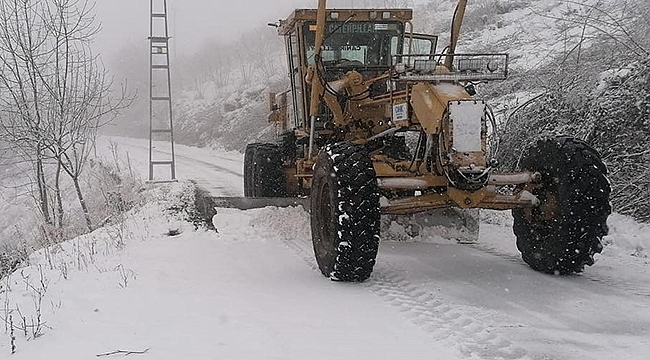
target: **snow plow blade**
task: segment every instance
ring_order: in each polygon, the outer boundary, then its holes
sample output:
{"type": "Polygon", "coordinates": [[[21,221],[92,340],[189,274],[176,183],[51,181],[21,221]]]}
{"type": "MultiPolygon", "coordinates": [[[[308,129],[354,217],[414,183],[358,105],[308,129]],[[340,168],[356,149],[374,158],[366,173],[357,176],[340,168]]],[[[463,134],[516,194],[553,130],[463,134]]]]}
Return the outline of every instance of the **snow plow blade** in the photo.
{"type": "MultiPolygon", "coordinates": [[[[450,208],[446,209],[432,210],[410,215],[382,215],[382,233],[389,233],[394,232],[396,227],[398,232],[403,232],[411,237],[421,235],[428,237],[435,235],[456,240],[461,243],[474,243],[478,241],[480,220],[478,210],[463,210],[450,208]]],[[[248,210],[269,207],[285,207],[302,206],[306,211],[310,212],[310,198],[260,198],[238,197],[212,197],[214,208],[232,208],[242,210],[248,210]]]]}
{"type": "Polygon", "coordinates": [[[289,207],[302,205],[305,210],[309,211],[309,198],[260,198],[238,197],[214,197],[214,206],[224,208],[234,208],[242,210],[247,210],[268,207],[289,207]]]}
{"type": "Polygon", "coordinates": [[[439,237],[456,241],[463,244],[472,244],[477,243],[479,239],[480,221],[480,213],[478,209],[465,210],[453,208],[439,209],[408,215],[394,215],[386,214],[382,215],[381,227],[382,237],[386,239],[401,240],[408,238],[416,238],[421,241],[425,242],[438,236],[439,237]]]}

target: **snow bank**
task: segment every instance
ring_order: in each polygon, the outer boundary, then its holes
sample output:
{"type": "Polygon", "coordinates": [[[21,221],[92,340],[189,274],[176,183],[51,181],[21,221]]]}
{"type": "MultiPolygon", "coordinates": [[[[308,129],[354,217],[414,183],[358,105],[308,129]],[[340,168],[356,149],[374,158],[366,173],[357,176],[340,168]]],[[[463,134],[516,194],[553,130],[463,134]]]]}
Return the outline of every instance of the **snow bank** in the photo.
{"type": "Polygon", "coordinates": [[[608,222],[610,233],[603,241],[605,246],[604,253],[605,255],[626,257],[624,256],[631,256],[642,259],[646,259],[646,261],[650,266],[649,254],[650,256],[650,224],[639,223],[630,217],[617,214],[612,214],[608,222]]]}
{"type": "MultiPolygon", "coordinates": [[[[325,280],[316,271],[310,271],[307,258],[299,256],[309,250],[301,245],[308,239],[308,216],[302,208],[262,209],[243,212],[220,210],[214,221],[221,233],[197,230],[174,211],[186,203],[189,185],[183,182],[148,190],[149,204],[128,214],[123,222],[33,254],[28,265],[1,283],[0,294],[6,307],[0,310],[3,320],[11,313],[15,329],[16,360],[70,360],[94,358],[98,355],[123,350],[120,356],[129,351],[146,352],[141,357],[161,360],[226,358],[237,359],[260,359],[264,358],[311,359],[354,358],[362,354],[367,358],[398,358],[407,352],[410,359],[429,359],[432,354],[444,354],[444,359],[459,359],[457,351],[430,340],[429,334],[403,319],[401,313],[361,286],[353,287],[341,286],[325,280]],[[27,324],[27,335],[23,331],[23,315],[27,324]]],[[[11,353],[10,336],[3,336],[0,345],[2,357],[11,353]]]]}

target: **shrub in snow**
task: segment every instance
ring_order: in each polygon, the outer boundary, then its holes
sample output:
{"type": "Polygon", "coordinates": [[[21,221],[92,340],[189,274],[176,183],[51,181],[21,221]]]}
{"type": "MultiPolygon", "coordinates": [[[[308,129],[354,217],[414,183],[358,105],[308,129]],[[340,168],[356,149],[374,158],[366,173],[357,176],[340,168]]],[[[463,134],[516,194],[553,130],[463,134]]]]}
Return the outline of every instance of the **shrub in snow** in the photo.
{"type": "Polygon", "coordinates": [[[612,200],[618,212],[629,215],[641,220],[650,221],[650,154],[650,87],[650,57],[644,61],[635,64],[626,71],[604,80],[604,88],[589,101],[590,112],[587,119],[593,128],[592,140],[600,151],[610,167],[610,178],[613,184],[612,200]]]}
{"type": "Polygon", "coordinates": [[[8,274],[14,271],[26,258],[25,254],[21,252],[20,253],[14,252],[4,252],[0,254],[0,279],[1,279],[8,274]]]}
{"type": "MultiPolygon", "coordinates": [[[[170,191],[169,196],[165,201],[167,211],[172,215],[178,216],[183,220],[192,223],[196,229],[205,228],[214,230],[214,226],[212,222],[212,218],[216,213],[214,205],[211,201],[211,197],[208,192],[196,186],[194,183],[188,181],[178,184],[179,187],[170,191]]],[[[177,229],[170,229],[169,236],[175,236],[179,234],[177,229]]]]}
{"type": "Polygon", "coordinates": [[[115,222],[120,221],[122,215],[143,202],[142,191],[142,182],[123,170],[116,161],[115,165],[111,165],[103,161],[91,160],[90,165],[92,170],[93,176],[88,179],[87,184],[88,188],[95,189],[88,195],[88,202],[92,211],[92,215],[94,222],[103,225],[115,222]]]}
{"type": "Polygon", "coordinates": [[[224,112],[228,113],[236,110],[241,109],[242,105],[239,103],[238,99],[233,98],[229,98],[224,102],[223,107],[224,112]]]}
{"type": "Polygon", "coordinates": [[[499,158],[505,169],[512,170],[517,169],[521,155],[530,144],[540,137],[556,135],[570,135],[587,141],[599,151],[610,169],[609,176],[612,183],[612,202],[617,212],[631,216],[643,221],[650,221],[650,166],[650,150],[647,145],[650,141],[650,58],[627,67],[624,71],[607,72],[608,76],[600,76],[601,80],[597,87],[587,91],[584,85],[575,85],[568,88],[549,88],[546,94],[511,117],[502,132],[502,141],[499,158]]]}

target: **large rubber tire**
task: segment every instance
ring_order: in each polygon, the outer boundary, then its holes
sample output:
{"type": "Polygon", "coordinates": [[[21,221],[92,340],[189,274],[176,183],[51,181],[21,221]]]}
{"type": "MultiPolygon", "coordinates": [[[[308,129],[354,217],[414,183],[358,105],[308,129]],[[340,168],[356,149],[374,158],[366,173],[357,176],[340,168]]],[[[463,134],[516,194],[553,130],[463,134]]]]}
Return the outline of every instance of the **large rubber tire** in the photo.
{"type": "Polygon", "coordinates": [[[531,147],[521,162],[521,166],[524,170],[540,172],[542,176],[542,187],[533,192],[541,202],[539,207],[531,209],[513,209],[514,223],[513,231],[517,237],[517,246],[521,253],[524,261],[537,271],[561,275],[583,272],[585,265],[594,265],[593,255],[602,251],[601,239],[608,233],[607,219],[611,212],[611,207],[609,202],[610,186],[606,176],[608,172],[597,151],[584,142],[570,138],[543,139],[531,147]]]}
{"type": "Polygon", "coordinates": [[[254,164],[253,155],[256,149],[260,144],[254,143],[256,144],[249,144],[246,146],[244,158],[244,197],[252,197],[253,195],[252,188],[253,190],[253,172],[254,164]]]}
{"type": "Polygon", "coordinates": [[[267,197],[287,197],[286,181],[280,149],[274,144],[262,144],[256,143],[247,146],[244,158],[244,195],[247,197],[254,197],[258,198],[267,197]]]}
{"type": "Polygon", "coordinates": [[[314,250],[318,265],[324,276],[336,281],[359,282],[367,280],[371,275],[377,254],[380,237],[380,217],[379,190],[373,165],[365,148],[348,142],[328,146],[320,152],[316,163],[311,191],[311,225],[314,250]]]}

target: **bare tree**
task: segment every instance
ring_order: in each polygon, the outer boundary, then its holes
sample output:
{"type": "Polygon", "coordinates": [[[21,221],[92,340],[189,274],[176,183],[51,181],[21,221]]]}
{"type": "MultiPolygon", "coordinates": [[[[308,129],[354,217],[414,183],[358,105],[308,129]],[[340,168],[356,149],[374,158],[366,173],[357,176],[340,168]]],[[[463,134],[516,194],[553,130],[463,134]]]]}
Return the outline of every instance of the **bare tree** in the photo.
{"type": "MultiPolygon", "coordinates": [[[[44,82],[50,84],[47,88],[50,96],[57,105],[47,132],[47,146],[57,163],[57,177],[61,169],[71,178],[88,227],[92,231],[92,221],[80,185],[80,177],[87,163],[95,144],[98,129],[107,123],[120,110],[129,105],[134,99],[127,97],[125,87],[117,97],[112,96],[112,81],[96,56],[92,52],[90,44],[93,37],[99,29],[93,14],[93,7],[88,0],[51,0],[47,3],[46,18],[52,37],[53,72],[49,75],[52,79],[43,78],[44,82]]],[[[61,193],[57,182],[57,194],[61,193]]],[[[59,210],[61,210],[59,197],[59,210]]]]}
{"type": "Polygon", "coordinates": [[[221,45],[215,49],[215,54],[211,69],[208,73],[209,75],[209,79],[212,80],[217,87],[226,87],[230,85],[231,68],[230,65],[230,56],[225,46],[221,45]]]}
{"type": "Polygon", "coordinates": [[[52,223],[49,211],[45,180],[44,162],[49,160],[55,164],[56,217],[58,221],[57,225],[62,226],[63,212],[60,183],[61,172],[66,173],[72,180],[88,228],[92,229],[92,221],[80,185],[80,177],[87,163],[96,139],[98,129],[107,123],[116,112],[128,106],[132,101],[123,87],[120,94],[113,96],[112,82],[97,56],[93,54],[90,46],[93,36],[100,30],[93,14],[94,9],[89,0],[3,0],[0,12],[0,60],[10,70],[2,70],[0,81],[7,86],[9,96],[2,96],[2,130],[6,137],[21,148],[23,153],[36,165],[42,211],[47,223],[52,223]]]}
{"type": "Polygon", "coordinates": [[[8,0],[0,2],[0,83],[3,89],[0,95],[0,125],[4,139],[15,145],[14,149],[23,160],[33,164],[38,191],[39,208],[47,225],[52,223],[48,203],[44,168],[45,152],[45,141],[42,131],[45,127],[45,111],[47,107],[44,87],[38,76],[38,68],[47,62],[49,52],[44,45],[47,34],[47,28],[37,10],[43,3],[39,0],[8,0]]]}

